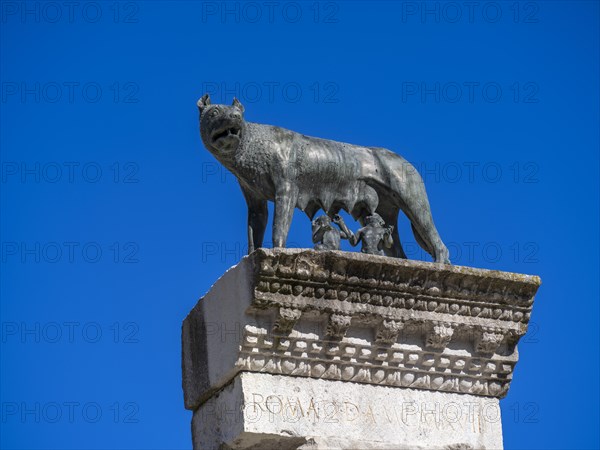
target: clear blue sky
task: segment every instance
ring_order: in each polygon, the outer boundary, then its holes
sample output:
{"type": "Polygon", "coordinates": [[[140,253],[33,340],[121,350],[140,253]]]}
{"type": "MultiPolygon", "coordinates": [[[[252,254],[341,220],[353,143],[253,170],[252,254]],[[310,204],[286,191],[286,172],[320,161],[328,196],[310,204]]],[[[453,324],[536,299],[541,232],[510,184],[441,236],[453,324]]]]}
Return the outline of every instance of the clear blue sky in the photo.
{"type": "MultiPolygon", "coordinates": [[[[1,310],[1,447],[8,449],[190,449],[190,413],[183,408],[180,375],[180,323],[211,284],[244,254],[246,206],[234,178],[221,170],[198,139],[196,99],[209,90],[215,102],[230,102],[236,94],[245,105],[247,120],[280,125],[311,135],[394,149],[423,172],[437,226],[456,264],[541,275],[543,282],[534,307],[530,335],[523,339],[512,388],[502,403],[506,449],[598,448],[598,333],[599,9],[596,1],[482,2],[470,8],[468,2],[276,2],[273,6],[232,2],[81,2],[76,4],[2,1],[1,6],[1,310]]],[[[309,219],[297,214],[289,238],[290,246],[310,247],[309,219]]],[[[429,260],[416,248],[406,220],[399,228],[409,256],[429,260]]]]}

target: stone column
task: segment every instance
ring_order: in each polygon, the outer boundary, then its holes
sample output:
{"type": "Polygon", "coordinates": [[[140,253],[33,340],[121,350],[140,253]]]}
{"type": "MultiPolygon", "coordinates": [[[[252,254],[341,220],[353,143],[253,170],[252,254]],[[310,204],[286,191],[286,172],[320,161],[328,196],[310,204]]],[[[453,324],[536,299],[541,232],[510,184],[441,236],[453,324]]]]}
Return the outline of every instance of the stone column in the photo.
{"type": "Polygon", "coordinates": [[[502,449],[502,437],[499,399],[506,395],[518,357],[516,343],[525,333],[540,278],[533,276],[405,260],[349,252],[282,249],[259,249],[225,273],[196,305],[182,324],[184,406],[193,411],[192,430],[194,449],[299,449],[356,449],[502,449]]]}

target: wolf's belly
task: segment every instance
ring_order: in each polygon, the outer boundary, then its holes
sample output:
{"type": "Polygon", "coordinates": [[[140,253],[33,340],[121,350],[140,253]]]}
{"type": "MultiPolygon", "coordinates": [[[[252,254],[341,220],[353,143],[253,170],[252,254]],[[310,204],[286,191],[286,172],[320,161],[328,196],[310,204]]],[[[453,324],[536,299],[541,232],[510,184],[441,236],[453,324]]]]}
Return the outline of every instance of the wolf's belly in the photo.
{"type": "Polygon", "coordinates": [[[377,193],[367,182],[378,171],[373,153],[367,148],[321,139],[302,136],[295,142],[296,168],[296,179],[299,190],[296,207],[307,213],[311,219],[320,208],[328,213],[335,214],[342,208],[356,217],[360,216],[364,211],[373,212],[377,207],[379,200],[377,193]]]}

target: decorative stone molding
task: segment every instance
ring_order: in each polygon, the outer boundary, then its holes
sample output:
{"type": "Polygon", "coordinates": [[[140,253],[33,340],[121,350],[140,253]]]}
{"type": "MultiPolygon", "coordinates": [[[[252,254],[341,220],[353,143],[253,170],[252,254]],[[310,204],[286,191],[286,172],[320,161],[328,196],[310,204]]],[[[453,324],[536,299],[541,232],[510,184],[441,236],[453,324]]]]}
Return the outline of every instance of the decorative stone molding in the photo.
{"type": "Polygon", "coordinates": [[[346,315],[338,314],[331,314],[328,321],[326,333],[327,337],[334,339],[342,339],[345,335],[347,331],[351,324],[351,317],[346,315]]]}
{"type": "Polygon", "coordinates": [[[186,408],[196,410],[244,372],[273,376],[298,377],[331,383],[350,382],[386,389],[395,388],[496,400],[506,395],[518,357],[517,342],[525,334],[540,278],[533,276],[343,252],[282,249],[273,250],[259,249],[228,271],[190,313],[183,324],[183,383],[186,408]]]}
{"type": "Polygon", "coordinates": [[[381,347],[377,345],[333,342],[299,337],[292,337],[279,340],[268,335],[265,330],[247,326],[244,332],[244,339],[236,365],[237,369],[275,374],[358,382],[389,386],[394,386],[501,397],[508,391],[511,375],[517,359],[511,358],[484,358],[477,356],[466,356],[449,352],[445,354],[423,350],[414,347],[410,349],[399,344],[395,344],[390,347],[381,347]]]}
{"type": "Polygon", "coordinates": [[[397,341],[399,334],[403,327],[403,321],[389,320],[384,319],[377,329],[376,336],[376,343],[381,344],[387,344],[391,345],[397,341]]]}
{"type": "Polygon", "coordinates": [[[273,327],[274,333],[289,334],[293,328],[296,322],[300,319],[301,315],[301,310],[297,309],[281,307],[278,312],[278,317],[273,327]]]}
{"type": "Polygon", "coordinates": [[[502,329],[486,327],[476,328],[475,348],[477,352],[484,354],[494,354],[498,348],[506,338],[507,336],[506,332],[502,329]]]}
{"type": "Polygon", "coordinates": [[[454,328],[452,324],[448,323],[432,321],[430,324],[430,328],[427,334],[426,342],[426,346],[433,349],[442,350],[447,347],[451,340],[454,333],[454,328]]]}

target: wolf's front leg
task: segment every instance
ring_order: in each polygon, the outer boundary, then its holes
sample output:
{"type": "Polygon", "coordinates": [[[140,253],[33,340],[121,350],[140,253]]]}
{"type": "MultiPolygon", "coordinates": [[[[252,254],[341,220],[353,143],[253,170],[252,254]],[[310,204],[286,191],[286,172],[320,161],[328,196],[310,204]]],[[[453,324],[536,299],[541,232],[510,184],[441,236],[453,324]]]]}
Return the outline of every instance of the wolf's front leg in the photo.
{"type": "Polygon", "coordinates": [[[295,190],[289,183],[279,190],[276,194],[274,209],[273,234],[273,248],[286,247],[287,237],[293,216],[297,195],[295,190]]]}
{"type": "Polygon", "coordinates": [[[249,191],[241,187],[248,206],[248,254],[252,253],[256,249],[262,247],[264,235],[266,229],[268,218],[268,210],[266,201],[258,198],[249,191]]]}

